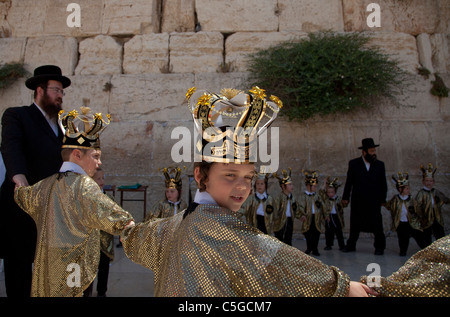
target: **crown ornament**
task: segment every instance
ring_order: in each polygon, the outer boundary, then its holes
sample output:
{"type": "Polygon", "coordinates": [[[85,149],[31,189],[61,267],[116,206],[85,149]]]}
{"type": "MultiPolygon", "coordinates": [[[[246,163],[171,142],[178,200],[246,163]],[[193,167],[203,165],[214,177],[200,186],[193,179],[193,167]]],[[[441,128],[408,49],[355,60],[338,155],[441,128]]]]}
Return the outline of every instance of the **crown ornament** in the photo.
{"type": "Polygon", "coordinates": [[[305,179],[305,184],[308,185],[317,185],[318,183],[318,171],[301,170],[304,175],[305,179]]]}
{"type": "Polygon", "coordinates": [[[202,137],[196,141],[195,152],[195,161],[200,161],[244,164],[251,162],[256,162],[256,140],[273,122],[283,105],[278,97],[271,95],[267,101],[265,90],[255,86],[247,92],[231,88],[222,89],[219,93],[214,93],[204,90],[199,90],[195,87],[190,88],[186,94],[189,109],[194,119],[194,126],[202,137]],[[263,126],[258,128],[263,122],[263,126]]]}
{"type": "Polygon", "coordinates": [[[420,169],[422,172],[423,179],[424,178],[434,178],[434,175],[437,169],[437,167],[433,167],[433,166],[430,162],[427,167],[426,169],[423,164],[420,165],[420,169]]]}
{"type": "Polygon", "coordinates": [[[63,144],[62,148],[100,149],[100,134],[110,123],[111,119],[109,114],[106,115],[106,121],[101,113],[91,113],[91,109],[88,107],[80,107],[80,112],[73,110],[67,113],[63,110],[60,111],[58,115],[58,123],[64,133],[63,144]]]}
{"type": "MultiPolygon", "coordinates": [[[[162,171],[163,176],[164,174],[165,182],[165,186],[168,190],[169,188],[180,189],[182,186],[182,169],[179,167],[166,167],[161,170],[162,169],[158,169],[158,171],[162,171]]],[[[186,169],[186,167],[183,168],[186,169]]]]}
{"type": "Polygon", "coordinates": [[[401,190],[399,189],[402,188],[408,185],[409,185],[409,174],[406,172],[398,172],[397,175],[397,179],[394,174],[393,176],[392,174],[392,180],[397,190],[401,190]]]}
{"type": "Polygon", "coordinates": [[[336,189],[340,187],[342,184],[343,183],[339,182],[339,178],[335,177],[333,180],[329,175],[326,180],[326,185],[328,188],[332,188],[336,189]]]}
{"type": "Polygon", "coordinates": [[[277,172],[273,173],[273,177],[277,178],[279,182],[280,186],[283,185],[292,183],[291,173],[291,169],[289,166],[288,170],[284,169],[281,171],[281,175],[277,175],[279,174],[277,172]]]}

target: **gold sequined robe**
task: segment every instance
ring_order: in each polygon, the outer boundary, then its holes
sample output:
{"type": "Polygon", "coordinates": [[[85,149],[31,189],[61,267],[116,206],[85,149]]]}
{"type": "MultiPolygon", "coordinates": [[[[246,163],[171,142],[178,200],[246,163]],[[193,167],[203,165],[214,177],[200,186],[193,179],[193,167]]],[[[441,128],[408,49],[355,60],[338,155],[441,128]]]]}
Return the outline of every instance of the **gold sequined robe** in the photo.
{"type": "MultiPolygon", "coordinates": [[[[147,221],[153,218],[165,218],[174,216],[175,212],[175,205],[167,200],[168,199],[163,199],[155,204],[152,208],[150,212],[146,217],[144,221],[147,221]]],[[[177,212],[180,212],[187,208],[187,205],[185,201],[181,199],[179,204],[177,206],[177,212]]]]}
{"type": "Polygon", "coordinates": [[[400,199],[399,195],[394,195],[386,204],[386,208],[390,211],[392,219],[391,228],[392,231],[396,231],[396,230],[399,225],[401,217],[402,211],[402,206],[405,205],[407,212],[407,216],[408,222],[412,228],[417,230],[422,231],[422,230],[419,218],[415,212],[413,198],[412,200],[410,196],[407,200],[400,199]]]}
{"type": "Polygon", "coordinates": [[[333,205],[335,205],[336,213],[338,217],[342,230],[345,226],[344,217],[344,206],[342,203],[342,199],[340,196],[336,196],[334,200],[328,197],[325,191],[321,189],[320,191],[319,189],[319,194],[321,198],[322,205],[323,217],[325,219],[331,215],[331,212],[333,208],[333,205]]]}
{"type": "Polygon", "coordinates": [[[15,199],[18,205],[35,220],[37,228],[37,241],[33,272],[31,297],[70,297],[81,296],[83,292],[94,280],[98,268],[100,252],[100,244],[99,229],[114,235],[119,235],[126,225],[132,220],[132,216],[125,211],[106,195],[102,193],[96,182],[90,177],[72,172],[54,174],[32,186],[22,187],[15,190],[15,199]]]}
{"type": "Polygon", "coordinates": [[[344,296],[348,294],[350,280],[348,276],[335,267],[329,266],[297,249],[287,245],[249,225],[241,221],[239,213],[214,205],[203,204],[198,207],[183,220],[184,212],[169,218],[154,220],[138,224],[133,228],[125,230],[122,237],[124,251],[131,260],[152,270],[155,274],[155,296],[308,296],[344,296]]]}
{"type": "Polygon", "coordinates": [[[273,231],[276,232],[282,230],[285,225],[287,218],[286,212],[288,203],[290,203],[291,218],[300,218],[298,211],[297,200],[296,202],[295,196],[291,193],[291,199],[288,199],[288,196],[282,191],[275,199],[274,203],[273,226],[273,231]]]}
{"type": "MultiPolygon", "coordinates": [[[[450,235],[448,235],[431,244],[431,245],[413,255],[406,263],[390,276],[380,278],[378,287],[373,288],[383,297],[450,297],[450,235]]],[[[364,276],[360,278],[362,283],[378,283],[371,277],[364,276]]]]}
{"type": "Polygon", "coordinates": [[[273,234],[273,220],[274,200],[271,195],[267,195],[267,198],[263,200],[259,199],[255,194],[249,196],[241,208],[240,212],[245,216],[246,223],[254,227],[257,227],[257,210],[260,204],[263,203],[265,229],[266,228],[268,234],[273,234]]]}
{"type": "Polygon", "coordinates": [[[300,217],[305,216],[306,220],[302,224],[301,232],[304,233],[309,231],[311,225],[314,225],[319,232],[323,232],[323,223],[325,219],[326,215],[322,211],[322,200],[319,195],[316,194],[312,195],[308,195],[304,193],[299,197],[298,204],[298,210],[300,217]],[[312,215],[312,207],[313,203],[315,206],[315,211],[314,224],[311,223],[312,215]]]}
{"type": "Polygon", "coordinates": [[[442,193],[434,188],[429,191],[422,189],[416,194],[415,199],[415,208],[416,212],[420,219],[422,223],[422,229],[428,229],[433,223],[435,219],[440,225],[444,226],[444,221],[441,210],[443,205],[450,203],[450,200],[442,193]],[[432,197],[434,201],[434,204],[432,204],[432,197]]]}

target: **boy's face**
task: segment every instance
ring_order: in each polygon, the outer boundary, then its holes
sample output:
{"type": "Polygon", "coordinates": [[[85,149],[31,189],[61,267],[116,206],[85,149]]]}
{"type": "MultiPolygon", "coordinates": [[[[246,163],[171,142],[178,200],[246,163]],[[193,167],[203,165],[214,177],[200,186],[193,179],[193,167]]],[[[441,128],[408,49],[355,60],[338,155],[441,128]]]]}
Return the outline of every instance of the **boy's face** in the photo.
{"type": "Polygon", "coordinates": [[[173,188],[166,188],[165,192],[167,200],[171,201],[172,202],[177,202],[179,194],[177,189],[173,188]]]}
{"type": "Polygon", "coordinates": [[[81,154],[80,155],[76,155],[77,164],[91,177],[95,175],[96,170],[101,166],[101,159],[100,161],[101,154],[101,150],[95,149],[90,149],[85,153],[81,152],[83,151],[77,151],[81,154]]]}
{"type": "Polygon", "coordinates": [[[255,183],[255,187],[257,192],[261,194],[263,194],[264,193],[266,189],[265,182],[263,179],[257,179],[255,183]]]}
{"type": "Polygon", "coordinates": [[[104,179],[105,181],[104,174],[104,173],[101,169],[100,171],[96,171],[94,176],[93,177],[94,181],[98,184],[101,189],[103,189],[104,185],[104,179]]]}
{"type": "Polygon", "coordinates": [[[308,184],[307,186],[306,184],[307,191],[312,192],[310,193],[316,192],[317,185],[313,184],[308,184]]]}
{"type": "Polygon", "coordinates": [[[333,198],[336,194],[336,192],[335,188],[331,187],[327,187],[326,194],[327,192],[327,195],[329,198],[333,198]]]}
{"type": "MultiPolygon", "coordinates": [[[[206,186],[206,190],[221,207],[227,208],[233,211],[238,211],[249,195],[251,190],[253,178],[255,174],[254,164],[214,163],[210,168],[207,180],[204,182],[206,186]]],[[[196,181],[200,182],[199,168],[196,168],[194,172],[196,181]]]]}
{"type": "Polygon", "coordinates": [[[282,186],[282,190],[285,194],[289,194],[288,195],[292,193],[294,189],[294,187],[293,183],[286,183],[288,184],[283,184],[282,186]]]}
{"type": "Polygon", "coordinates": [[[434,182],[434,178],[430,177],[425,177],[422,181],[423,185],[429,189],[432,189],[434,185],[435,181],[434,182]]]}
{"type": "Polygon", "coordinates": [[[410,187],[411,186],[407,185],[401,188],[400,189],[400,194],[404,196],[410,195],[411,191],[410,193],[410,187]]]}

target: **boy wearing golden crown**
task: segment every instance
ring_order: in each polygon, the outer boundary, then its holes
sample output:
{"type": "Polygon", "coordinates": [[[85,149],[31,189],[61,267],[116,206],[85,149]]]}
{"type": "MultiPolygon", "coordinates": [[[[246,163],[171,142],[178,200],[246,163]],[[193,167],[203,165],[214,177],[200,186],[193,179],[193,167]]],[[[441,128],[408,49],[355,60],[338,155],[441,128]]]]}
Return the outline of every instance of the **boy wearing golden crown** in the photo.
{"type": "Polygon", "coordinates": [[[433,188],[435,183],[434,176],[437,169],[430,162],[426,168],[421,164],[420,169],[422,172],[422,183],[424,186],[416,195],[414,200],[416,212],[421,220],[422,224],[424,244],[429,246],[432,242],[432,236],[433,234],[436,240],[444,236],[445,236],[444,225],[444,220],[442,214],[442,205],[450,203],[450,199],[437,189],[433,188]]]}
{"type": "Polygon", "coordinates": [[[274,226],[274,230],[275,236],[281,241],[289,245],[292,245],[292,241],[294,218],[299,218],[297,201],[293,193],[294,187],[291,176],[291,170],[289,167],[289,172],[282,170],[280,177],[276,172],[272,175],[278,179],[282,191],[280,193],[275,199],[274,226]]]}
{"type": "Polygon", "coordinates": [[[254,184],[254,194],[250,195],[241,208],[241,211],[245,218],[247,224],[257,228],[265,234],[273,234],[273,218],[274,202],[273,197],[267,194],[268,180],[270,177],[270,173],[258,173],[257,177],[254,184]]]}
{"type": "Polygon", "coordinates": [[[306,189],[299,197],[298,207],[301,221],[303,222],[301,230],[306,239],[307,247],[305,253],[308,254],[312,253],[314,255],[319,256],[318,245],[320,234],[323,231],[322,226],[325,218],[321,208],[323,204],[320,195],[316,195],[318,180],[318,171],[304,171],[306,189]]]}
{"type": "Polygon", "coordinates": [[[14,198],[19,206],[33,218],[37,227],[37,243],[33,274],[31,296],[36,297],[67,297],[82,296],[83,292],[94,280],[99,263],[100,249],[99,229],[118,236],[126,227],[134,224],[132,216],[103,193],[97,183],[91,178],[101,164],[101,157],[99,134],[109,122],[104,120],[100,114],[89,115],[89,109],[82,109],[82,115],[74,110],[65,115],[62,110],[59,115],[59,123],[65,134],[61,153],[64,161],[59,172],[31,186],[16,187],[14,198]]]}
{"type": "Polygon", "coordinates": [[[421,248],[426,247],[423,244],[422,231],[419,219],[414,208],[414,202],[411,198],[411,192],[409,182],[409,177],[408,173],[397,172],[398,179],[393,174],[392,180],[399,194],[393,196],[387,203],[386,207],[391,213],[392,219],[391,230],[397,233],[398,242],[400,250],[400,256],[405,256],[409,245],[409,241],[410,237],[413,237],[421,248]]]}
{"type": "Polygon", "coordinates": [[[332,179],[328,176],[324,184],[324,188],[319,190],[319,195],[321,196],[322,200],[323,213],[325,218],[325,234],[326,246],[323,250],[331,250],[333,245],[335,234],[338,242],[339,250],[343,250],[345,248],[345,244],[343,235],[344,221],[344,214],[343,212],[345,207],[340,196],[336,193],[341,184],[337,178],[332,179]]]}
{"type": "Polygon", "coordinates": [[[182,188],[182,169],[178,167],[176,168],[169,167],[162,170],[165,180],[165,198],[154,205],[150,213],[146,218],[145,221],[147,221],[153,218],[164,218],[171,217],[182,211],[187,208],[186,202],[181,198],[182,188]]]}
{"type": "Polygon", "coordinates": [[[250,193],[256,168],[251,160],[249,148],[254,140],[243,137],[244,144],[237,142],[240,132],[224,128],[220,116],[241,117],[240,122],[231,127],[250,127],[252,131],[265,115],[273,118],[277,113],[270,113],[269,109],[279,110],[277,103],[267,101],[263,90],[255,87],[248,94],[240,91],[223,91],[220,95],[205,92],[195,99],[193,94],[194,89],[189,90],[187,97],[193,104],[191,110],[195,119],[203,118],[200,123],[205,130],[196,146],[196,154],[202,156],[194,165],[194,177],[198,186],[194,201],[187,210],[172,217],[138,224],[135,228],[125,231],[122,238],[125,253],[131,260],[155,271],[155,296],[329,296],[366,295],[367,287],[350,281],[348,276],[336,268],[328,266],[296,249],[287,245],[240,220],[239,210],[250,193]]]}

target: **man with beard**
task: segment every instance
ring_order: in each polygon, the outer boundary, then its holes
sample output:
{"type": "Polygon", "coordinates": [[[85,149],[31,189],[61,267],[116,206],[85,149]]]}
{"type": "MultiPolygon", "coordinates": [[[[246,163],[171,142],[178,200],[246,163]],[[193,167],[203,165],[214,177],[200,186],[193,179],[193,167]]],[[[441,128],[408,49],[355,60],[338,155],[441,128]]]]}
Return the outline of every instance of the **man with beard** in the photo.
{"type": "Polygon", "coordinates": [[[63,76],[60,67],[52,65],[45,65],[35,69],[34,76],[25,82],[26,87],[34,91],[34,103],[29,106],[7,108],[2,117],[2,134],[1,151],[6,169],[6,177],[0,191],[0,220],[2,229],[0,231],[0,256],[4,258],[5,285],[8,297],[29,297],[31,289],[32,266],[36,244],[36,227],[32,218],[23,211],[14,201],[14,186],[32,185],[58,171],[62,163],[61,150],[63,134],[57,123],[57,116],[62,107],[64,93],[63,89],[70,86],[71,82],[69,78],[63,76]]]}
{"type": "Polygon", "coordinates": [[[344,252],[356,251],[356,243],[360,232],[370,232],[374,234],[374,239],[375,255],[382,255],[384,252],[386,241],[383,229],[381,210],[382,205],[386,204],[387,186],[385,171],[385,164],[381,161],[377,160],[376,149],[379,145],[375,145],[372,138],[367,138],[362,140],[362,146],[358,148],[362,150],[362,156],[352,160],[349,163],[342,201],[346,205],[351,197],[350,232],[344,252]]]}

